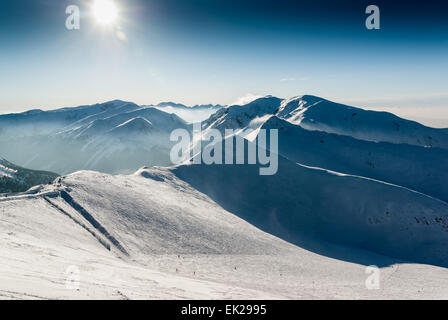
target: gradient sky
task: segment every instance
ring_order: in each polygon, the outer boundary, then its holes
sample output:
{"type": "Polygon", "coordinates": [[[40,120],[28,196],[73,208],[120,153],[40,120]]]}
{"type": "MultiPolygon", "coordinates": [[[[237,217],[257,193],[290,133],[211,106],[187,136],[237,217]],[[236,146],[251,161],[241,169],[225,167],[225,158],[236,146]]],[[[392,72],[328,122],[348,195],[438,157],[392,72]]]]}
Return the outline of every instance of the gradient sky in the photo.
{"type": "Polygon", "coordinates": [[[448,127],[448,1],[358,1],[316,0],[310,1],[288,0],[265,1],[253,0],[114,0],[120,9],[118,24],[108,28],[98,26],[90,12],[91,0],[14,0],[0,3],[0,89],[0,113],[17,112],[35,108],[48,109],[121,99],[143,104],[172,101],[188,104],[211,103],[231,104],[244,97],[270,94],[284,98],[304,94],[313,94],[336,101],[371,109],[386,110],[433,126],[448,127]],[[81,12],[81,29],[70,31],[65,28],[65,8],[71,4],[79,5],[81,12]],[[381,12],[381,30],[366,30],[365,25],[365,8],[371,4],[379,5],[381,12]]]}

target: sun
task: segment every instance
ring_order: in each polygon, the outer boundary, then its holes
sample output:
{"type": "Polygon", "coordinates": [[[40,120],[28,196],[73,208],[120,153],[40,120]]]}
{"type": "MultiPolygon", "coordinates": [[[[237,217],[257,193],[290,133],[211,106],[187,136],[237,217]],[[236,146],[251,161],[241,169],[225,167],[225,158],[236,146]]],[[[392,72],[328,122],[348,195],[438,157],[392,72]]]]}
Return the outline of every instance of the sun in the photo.
{"type": "Polygon", "coordinates": [[[104,25],[110,25],[114,23],[117,19],[118,15],[118,9],[113,0],[94,0],[92,11],[95,18],[98,23],[104,25]]]}

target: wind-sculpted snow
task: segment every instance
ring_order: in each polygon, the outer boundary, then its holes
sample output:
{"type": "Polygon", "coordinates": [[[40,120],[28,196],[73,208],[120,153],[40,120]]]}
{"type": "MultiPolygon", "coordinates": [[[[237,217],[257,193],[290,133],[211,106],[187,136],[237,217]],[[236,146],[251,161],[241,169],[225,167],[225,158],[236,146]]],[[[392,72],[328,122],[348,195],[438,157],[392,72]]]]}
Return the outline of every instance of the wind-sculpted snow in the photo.
{"type": "Polygon", "coordinates": [[[384,142],[378,143],[355,139],[351,137],[327,133],[320,131],[310,131],[273,116],[262,125],[263,130],[278,129],[279,135],[279,153],[290,160],[311,166],[329,169],[334,171],[376,179],[412,189],[442,200],[448,203],[448,153],[448,149],[438,148],[425,148],[417,146],[402,144],[398,145],[384,142]]]}
{"type": "Polygon", "coordinates": [[[225,129],[239,129],[248,127],[253,120],[258,118],[277,113],[282,99],[270,96],[260,98],[244,106],[232,106],[228,108],[219,110],[202,124],[203,128],[210,128],[217,129],[221,131],[225,129]]]}
{"type": "MultiPolygon", "coordinates": [[[[180,260],[177,255],[148,256],[149,263],[144,264],[136,262],[138,255],[131,258],[120,255],[118,251],[110,251],[95,231],[87,230],[89,225],[72,207],[60,199],[50,199],[50,203],[40,196],[25,199],[12,198],[5,201],[0,198],[0,216],[2,220],[0,227],[2,238],[0,245],[0,299],[177,299],[244,298],[249,299],[278,298],[283,296],[274,290],[257,287],[253,284],[238,285],[217,279],[213,281],[204,276],[208,267],[181,265],[188,262],[183,256],[180,260]],[[159,268],[157,264],[169,264],[159,268]],[[199,273],[193,277],[194,270],[199,273]]],[[[145,239],[134,238],[134,240],[144,244],[145,239]]],[[[130,231],[130,234],[138,234],[138,230],[130,231]]],[[[216,267],[221,268],[219,264],[215,262],[216,267]]]]}
{"type": "Polygon", "coordinates": [[[297,164],[279,156],[279,165],[277,174],[272,176],[259,176],[257,165],[185,165],[172,169],[173,173],[196,189],[208,195],[224,208],[267,232],[311,250],[314,246],[309,244],[305,238],[309,237],[367,250],[410,261],[448,266],[448,253],[445,249],[448,238],[448,204],[444,202],[415,191],[398,186],[362,177],[344,174],[297,164]]]}
{"type": "Polygon", "coordinates": [[[306,129],[313,130],[317,130],[349,136],[359,139],[378,142],[381,141],[402,144],[408,144],[426,147],[437,147],[448,148],[448,136],[446,132],[441,129],[436,129],[424,126],[414,121],[406,120],[387,112],[381,112],[365,110],[336,103],[320,98],[312,96],[304,96],[285,100],[282,104],[278,117],[282,118],[299,125],[306,129]]]}
{"type": "Polygon", "coordinates": [[[152,174],[159,178],[148,178],[144,169],[131,176],[121,176],[116,178],[112,176],[93,172],[80,172],[63,178],[63,185],[68,188],[71,200],[77,202],[109,231],[130,253],[136,255],[151,254],[250,254],[276,252],[277,248],[264,240],[264,236],[258,238],[252,236],[257,235],[256,229],[247,225],[243,228],[239,228],[239,219],[227,213],[201,194],[166,171],[156,171],[152,174]]]}
{"type": "Polygon", "coordinates": [[[254,101],[244,106],[233,106],[219,111],[203,124],[203,131],[217,129],[224,134],[226,129],[233,129],[235,133],[253,141],[256,137],[260,129],[272,130],[278,129],[279,135],[278,141],[280,155],[303,164],[333,170],[338,172],[362,176],[403,186],[448,202],[448,166],[447,162],[448,152],[444,147],[448,142],[448,136],[445,130],[428,128],[414,122],[398,118],[390,114],[363,110],[341,105],[313,96],[304,96],[283,100],[269,96],[254,101]],[[317,127],[317,123],[330,123],[328,119],[346,131],[335,132],[327,128],[317,127]],[[394,120],[401,124],[402,130],[394,130],[394,120]],[[372,136],[360,136],[360,132],[370,132],[372,136]],[[345,121],[347,114],[355,120],[345,121]],[[425,139],[422,134],[433,137],[425,139]],[[376,134],[381,131],[382,137],[376,134]],[[320,109],[322,114],[316,114],[320,109]]]}
{"type": "Polygon", "coordinates": [[[349,136],[359,139],[376,142],[389,142],[397,144],[408,144],[426,147],[435,147],[448,148],[448,135],[446,130],[426,127],[416,122],[400,118],[390,113],[365,110],[336,103],[314,96],[305,95],[283,100],[270,96],[260,98],[242,106],[233,106],[219,111],[204,122],[204,128],[214,128],[221,130],[228,128],[236,129],[248,127],[251,121],[262,116],[273,115],[309,130],[315,130],[349,136]]]}

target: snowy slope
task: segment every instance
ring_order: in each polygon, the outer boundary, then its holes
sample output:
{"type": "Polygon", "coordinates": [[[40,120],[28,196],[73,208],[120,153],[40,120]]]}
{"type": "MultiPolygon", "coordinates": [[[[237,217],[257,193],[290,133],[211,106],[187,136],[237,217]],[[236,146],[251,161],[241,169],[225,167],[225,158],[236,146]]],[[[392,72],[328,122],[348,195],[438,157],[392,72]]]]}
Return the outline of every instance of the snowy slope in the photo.
{"type": "Polygon", "coordinates": [[[439,129],[430,128],[413,121],[403,119],[390,113],[365,110],[336,103],[318,97],[305,95],[300,97],[291,98],[283,101],[279,111],[278,116],[293,123],[299,124],[306,129],[317,130],[344,135],[351,136],[355,138],[371,141],[382,141],[396,143],[402,143],[421,146],[437,147],[448,148],[448,135],[443,130],[439,129]]]}
{"type": "MultiPolygon", "coordinates": [[[[309,251],[285,242],[248,224],[178,177],[182,176],[187,181],[198,174],[208,174],[218,189],[233,183],[235,174],[242,175],[240,181],[252,175],[252,168],[227,166],[230,180],[217,183],[214,176],[220,176],[224,167],[199,168],[199,166],[184,166],[171,170],[159,168],[139,170],[134,176],[114,176],[93,172],[80,172],[55,181],[53,185],[34,189],[31,194],[0,199],[1,233],[0,298],[65,298],[149,299],[184,298],[202,299],[219,298],[223,299],[320,298],[373,298],[378,299],[401,298],[446,298],[448,294],[448,269],[426,265],[412,264],[360,250],[337,246],[321,241],[309,251]],[[381,290],[366,290],[365,264],[381,265],[381,290]],[[73,269],[79,271],[79,290],[67,287],[67,279],[73,269]]],[[[387,226],[396,227],[394,219],[409,227],[408,235],[426,228],[438,233],[436,223],[429,226],[408,225],[400,210],[391,203],[391,218],[377,223],[378,233],[386,230],[387,226]]],[[[273,206],[262,207],[267,201],[262,201],[253,214],[275,218],[276,212],[268,212],[273,206]]],[[[254,208],[254,196],[260,189],[243,192],[249,208],[254,208]]],[[[430,216],[429,206],[434,204],[423,199],[420,204],[430,216]]],[[[284,185],[279,192],[286,193],[286,202],[292,200],[287,192],[288,185],[284,185]]],[[[407,240],[417,245],[419,236],[415,235],[407,240]]],[[[421,200],[417,196],[407,195],[411,202],[421,200]]],[[[380,211],[367,210],[364,215],[376,214],[380,211]]],[[[336,210],[331,210],[327,219],[331,220],[336,210]]],[[[344,216],[352,215],[357,210],[348,210],[344,216]]],[[[322,176],[328,181],[330,174],[326,172],[322,176]]],[[[320,218],[324,211],[318,211],[316,218],[320,218]]],[[[312,186],[305,194],[317,190],[312,186]]],[[[335,180],[347,178],[334,175],[335,180]]],[[[407,233],[403,229],[396,237],[407,233]]],[[[228,200],[235,200],[236,193],[228,200]]],[[[195,177],[199,184],[202,179],[195,177]]],[[[367,187],[374,183],[366,182],[367,187]]]]}
{"type": "Polygon", "coordinates": [[[377,142],[381,141],[399,144],[408,144],[426,147],[435,147],[448,148],[448,135],[446,130],[426,127],[416,122],[400,118],[390,113],[365,110],[336,103],[314,96],[305,95],[283,100],[270,96],[257,99],[243,106],[233,106],[219,111],[204,122],[204,128],[214,128],[218,129],[231,128],[235,129],[249,127],[257,129],[267,120],[269,115],[273,115],[309,130],[316,130],[343,135],[351,136],[358,139],[377,142]]]}
{"type": "Polygon", "coordinates": [[[244,129],[249,128],[254,130],[259,129],[270,116],[277,113],[281,103],[281,99],[271,96],[267,96],[255,100],[243,106],[233,106],[220,110],[214,114],[208,119],[202,123],[202,128],[206,130],[209,129],[219,129],[222,133],[226,129],[244,129]]]}
{"type": "Polygon", "coordinates": [[[174,299],[187,298],[191,299],[230,298],[273,298],[278,296],[258,290],[193,277],[193,270],[187,276],[175,271],[175,267],[180,268],[178,256],[162,259],[153,259],[159,262],[175,261],[169,270],[158,270],[158,268],[134,262],[131,258],[107,249],[107,241],[101,239],[101,233],[97,230],[67,204],[55,199],[40,197],[32,197],[27,199],[12,199],[5,201],[0,200],[0,215],[2,219],[0,226],[2,237],[0,244],[0,299],[174,299]],[[79,279],[79,285],[72,283],[69,279],[79,279]]]}
{"type": "MultiPolygon", "coordinates": [[[[234,129],[234,133],[242,136],[252,141],[256,138],[260,129],[279,129],[279,153],[289,159],[306,165],[319,167],[343,173],[371,178],[403,186],[443,200],[448,202],[448,165],[446,161],[448,157],[448,152],[446,148],[429,148],[417,145],[387,142],[375,142],[367,140],[354,138],[344,134],[334,134],[319,130],[312,130],[301,124],[307,111],[321,103],[321,98],[307,96],[285,100],[281,100],[270,95],[242,106],[233,106],[219,111],[203,123],[202,129],[206,133],[212,129],[218,129],[223,135],[226,129],[234,129]]],[[[344,111],[342,107],[336,107],[331,116],[337,119],[344,111]]],[[[444,134],[443,130],[427,128],[444,134]]],[[[382,120],[377,118],[379,126],[382,120]]],[[[386,129],[385,136],[389,136],[386,129]]],[[[394,140],[386,138],[382,140],[394,140]]],[[[342,120],[340,124],[345,125],[342,120]]],[[[379,115],[374,113],[375,117],[379,115]]]]}
{"type": "Polygon", "coordinates": [[[440,148],[426,148],[410,145],[398,145],[384,142],[378,143],[362,140],[358,140],[351,137],[309,130],[272,116],[261,128],[266,129],[278,129],[279,154],[289,159],[310,166],[325,168],[339,172],[367,177],[403,186],[426,194],[448,202],[448,150],[440,148]]]}
{"type": "MultiPolygon", "coordinates": [[[[216,129],[255,130],[253,134],[242,134],[252,142],[261,128],[279,130],[279,165],[277,175],[260,177],[258,165],[197,165],[189,164],[166,168],[156,167],[139,169],[135,174],[114,176],[92,171],[81,171],[57,179],[51,184],[34,187],[24,194],[0,196],[0,298],[248,298],[448,298],[448,210],[446,130],[428,128],[389,114],[367,111],[337,104],[310,95],[283,100],[269,95],[245,105],[220,108],[202,124],[204,130],[216,129]],[[381,266],[381,290],[366,290],[366,265],[381,266]],[[80,271],[80,289],[73,290],[66,287],[67,268],[74,266],[80,271]]],[[[156,107],[141,107],[121,100],[103,104],[45,112],[33,111],[24,114],[0,116],[0,150],[34,168],[57,169],[56,172],[67,173],[83,168],[112,173],[129,173],[144,165],[169,165],[169,134],[176,128],[191,130],[191,125],[170,111],[190,108],[172,103],[163,103],[156,107]]],[[[0,180],[17,181],[24,169],[0,161],[0,180]]],[[[213,106],[191,107],[209,113],[213,106]]]]}
{"type": "Polygon", "coordinates": [[[304,237],[310,237],[372,251],[382,254],[412,261],[448,266],[448,252],[444,249],[448,236],[448,204],[439,200],[406,188],[370,179],[297,164],[280,156],[278,172],[271,176],[260,176],[258,165],[187,165],[174,168],[173,173],[196,189],[208,195],[224,208],[248,221],[263,230],[304,247],[311,246],[304,237]]]}
{"type": "Polygon", "coordinates": [[[425,265],[409,264],[365,251],[335,246],[321,242],[326,255],[317,254],[292,245],[259,230],[222,208],[207,196],[176,177],[178,170],[195,170],[199,167],[180,167],[172,173],[165,169],[143,169],[131,176],[113,176],[92,172],[80,172],[63,178],[50,186],[34,189],[33,194],[0,199],[1,233],[0,298],[41,298],[174,299],[190,298],[201,299],[219,298],[223,299],[318,298],[446,298],[448,294],[447,269],[425,265]],[[365,263],[381,265],[382,285],[381,290],[367,290],[365,286],[365,263]],[[67,288],[67,278],[73,268],[79,271],[79,290],[67,288]],[[345,256],[341,261],[327,256],[345,256]]]}
{"type": "Polygon", "coordinates": [[[0,157],[0,193],[23,192],[36,185],[49,183],[53,181],[58,175],[50,172],[38,171],[26,169],[15,165],[0,157]]]}

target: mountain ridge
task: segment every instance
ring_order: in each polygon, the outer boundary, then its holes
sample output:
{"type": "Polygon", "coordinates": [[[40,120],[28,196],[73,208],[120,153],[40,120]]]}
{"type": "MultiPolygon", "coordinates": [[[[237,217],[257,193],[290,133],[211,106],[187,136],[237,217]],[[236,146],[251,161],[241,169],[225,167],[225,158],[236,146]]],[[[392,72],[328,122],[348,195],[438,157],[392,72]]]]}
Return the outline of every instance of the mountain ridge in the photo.
{"type": "Polygon", "coordinates": [[[34,186],[42,184],[46,184],[51,182],[56,179],[59,175],[55,173],[43,171],[36,170],[32,170],[28,169],[15,165],[1,157],[0,158],[0,193],[13,193],[24,192],[34,186]]]}

